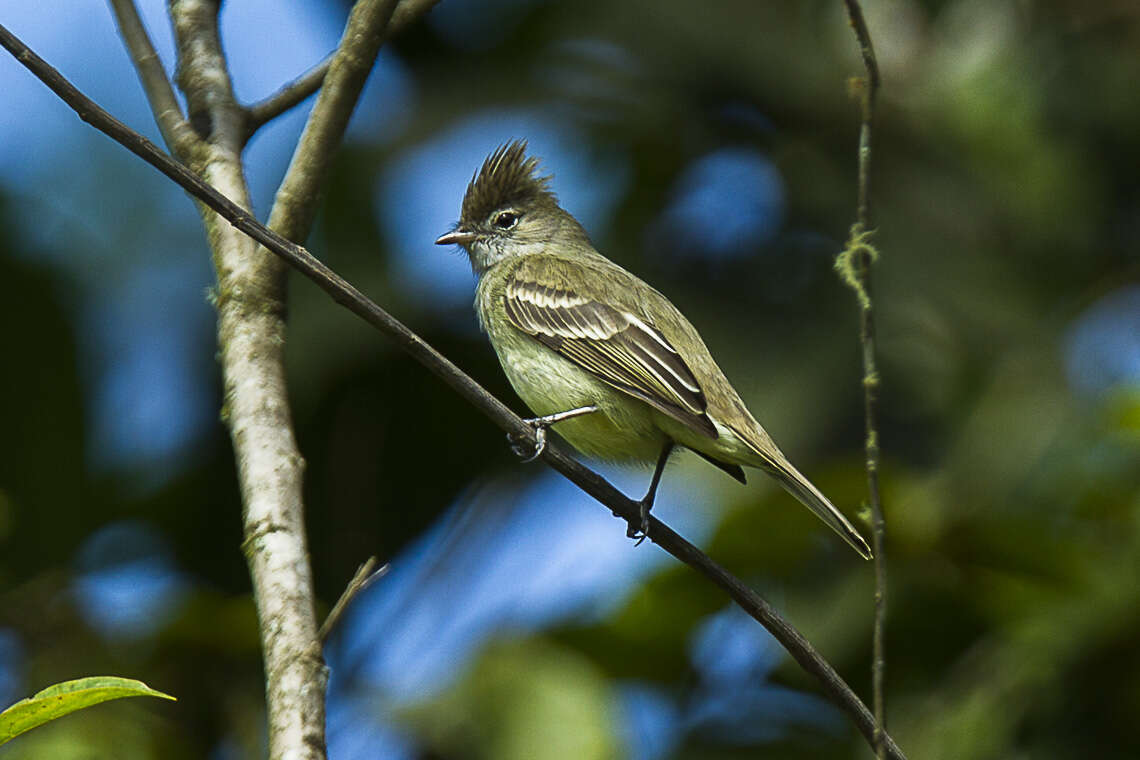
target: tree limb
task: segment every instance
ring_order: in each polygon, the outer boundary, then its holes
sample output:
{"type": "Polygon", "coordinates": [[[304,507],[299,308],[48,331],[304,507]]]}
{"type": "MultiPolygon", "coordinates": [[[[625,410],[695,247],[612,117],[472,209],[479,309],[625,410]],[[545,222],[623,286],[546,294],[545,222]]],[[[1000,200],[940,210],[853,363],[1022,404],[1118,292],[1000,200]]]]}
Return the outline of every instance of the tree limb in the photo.
{"type": "MultiPolygon", "coordinates": [[[[509,435],[535,445],[534,429],[422,339],[303,249],[258,223],[246,210],[238,206],[150,142],[110,116],[0,25],[0,43],[78,113],[82,119],[119,142],[180,185],[184,189],[301,272],[336,301],[381,331],[509,435]]],[[[829,698],[850,717],[870,745],[877,727],[871,713],[825,659],[774,608],[732,574],[651,515],[649,538],[682,562],[688,564],[726,592],[748,614],[766,627],[799,664],[818,679],[829,698]]],[[[626,521],[640,521],[639,506],[598,475],[577,461],[555,442],[548,442],[541,459],[626,521]]],[[[902,760],[906,757],[885,732],[881,739],[888,758],[902,760]]]]}
{"type": "Polygon", "coordinates": [[[352,9],[340,44],[332,57],[325,81],[300,138],[288,168],[276,195],[267,226],[287,239],[301,242],[307,237],[318,208],[319,191],[380,48],[396,4],[396,0],[359,0],[352,9]]]}
{"type": "Polygon", "coordinates": [[[880,85],[880,75],[870,35],[858,0],[844,0],[850,22],[859,45],[866,75],[859,88],[862,119],[858,151],[857,221],[853,227],[844,253],[840,256],[845,277],[856,291],[860,310],[860,341],[862,349],[865,432],[865,461],[869,504],[871,515],[875,576],[874,613],[871,672],[872,678],[872,703],[876,726],[873,742],[878,759],[886,757],[884,742],[886,723],[884,688],[886,664],[885,647],[885,621],[887,609],[887,581],[885,546],[885,523],[880,498],[878,476],[880,456],[877,416],[878,373],[876,363],[875,328],[870,273],[871,266],[878,254],[870,242],[870,177],[872,129],[875,101],[880,85]]]}
{"type": "Polygon", "coordinates": [[[248,141],[260,128],[270,121],[298,105],[318,91],[321,87],[330,65],[332,57],[331,53],[319,63],[300,76],[285,85],[275,93],[259,102],[246,107],[245,133],[248,141]]]}
{"type": "MultiPolygon", "coordinates": [[[[259,623],[265,678],[269,757],[302,760],[325,760],[325,717],[327,674],[318,637],[313,581],[305,535],[302,492],[304,463],[294,436],[284,369],[286,267],[280,259],[267,253],[204,205],[199,205],[217,275],[218,343],[225,398],[222,414],[232,439],[243,506],[243,550],[249,569],[259,623]]],[[[201,138],[189,165],[195,174],[246,209],[252,208],[240,156],[244,143],[244,113],[235,99],[218,29],[219,0],[171,0],[170,9],[178,52],[178,82],[187,99],[190,121],[201,138]]]]}
{"type": "Polygon", "coordinates": [[[186,156],[194,139],[193,131],[184,116],[170,81],[141,21],[134,0],[109,0],[122,38],[127,48],[164,140],[175,155],[186,156]]]}
{"type": "MultiPolygon", "coordinates": [[[[245,129],[247,141],[262,126],[302,102],[321,88],[334,56],[330,55],[307,72],[283,87],[282,89],[265,99],[249,106],[245,110],[246,117],[245,129]]],[[[382,43],[401,31],[433,7],[440,0],[399,0],[385,29],[382,43]]]]}

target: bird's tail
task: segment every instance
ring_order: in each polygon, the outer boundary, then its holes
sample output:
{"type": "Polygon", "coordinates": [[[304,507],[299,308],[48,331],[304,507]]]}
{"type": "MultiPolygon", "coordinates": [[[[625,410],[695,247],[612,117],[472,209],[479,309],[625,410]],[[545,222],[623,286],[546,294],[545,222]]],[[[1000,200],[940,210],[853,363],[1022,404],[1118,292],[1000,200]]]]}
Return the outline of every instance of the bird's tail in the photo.
{"type": "Polygon", "coordinates": [[[732,427],[732,432],[758,456],[751,464],[762,468],[777,480],[783,487],[836,532],[865,559],[871,559],[873,555],[869,546],[860,533],[840,511],[805,477],[788,461],[760,426],[756,423],[754,436],[746,436],[732,427]]]}
{"type": "Polygon", "coordinates": [[[764,468],[778,480],[783,487],[814,513],[837,533],[866,560],[873,557],[870,547],[859,532],[843,514],[804,476],[782,457],[775,461],[766,457],[767,461],[764,468]]]}

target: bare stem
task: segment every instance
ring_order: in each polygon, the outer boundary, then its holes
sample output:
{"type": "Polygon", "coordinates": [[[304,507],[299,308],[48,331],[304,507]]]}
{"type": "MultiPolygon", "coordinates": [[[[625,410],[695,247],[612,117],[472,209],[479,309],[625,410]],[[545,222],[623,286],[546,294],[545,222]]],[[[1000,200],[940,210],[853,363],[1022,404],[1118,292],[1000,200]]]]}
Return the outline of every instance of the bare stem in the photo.
{"type": "Polygon", "coordinates": [[[369,557],[365,562],[361,564],[325,620],[318,633],[318,637],[322,643],[326,643],[331,633],[338,624],[349,606],[358,594],[367,588],[374,581],[387,573],[389,565],[385,564],[377,569],[378,561],[376,557],[369,557]]]}
{"type": "Polygon", "coordinates": [[[860,312],[860,339],[862,350],[865,429],[865,459],[875,567],[874,615],[871,670],[873,711],[876,725],[873,742],[879,760],[886,757],[886,721],[884,695],[886,662],[884,636],[887,607],[887,579],[884,543],[885,524],[880,497],[878,475],[880,456],[877,411],[878,374],[876,360],[874,315],[870,271],[878,252],[870,243],[870,178],[872,134],[875,101],[880,85],[880,75],[870,35],[858,0],[844,0],[850,22],[858,42],[866,73],[859,89],[862,119],[858,150],[857,219],[839,263],[845,277],[857,292],[860,312]]]}
{"type": "Polygon", "coordinates": [[[141,21],[134,0],[109,0],[120,32],[135,67],[154,116],[166,143],[176,155],[186,155],[190,144],[194,139],[193,132],[185,118],[164,67],[141,21]]]}
{"type": "Polygon", "coordinates": [[[282,182],[276,194],[267,226],[288,239],[303,242],[307,236],[318,207],[319,191],[380,48],[396,4],[396,0],[358,0],[350,13],[341,42],[331,59],[326,82],[309,117],[282,182]]]}
{"type": "Polygon", "coordinates": [[[298,105],[314,94],[321,88],[330,65],[332,54],[329,54],[326,58],[267,98],[246,108],[246,124],[245,129],[247,141],[259,129],[270,121],[298,105]]]}
{"type": "MultiPolygon", "coordinates": [[[[536,441],[533,428],[422,339],[303,249],[260,224],[249,214],[150,142],[110,116],[0,25],[0,43],[88,122],[152,165],[237,228],[289,263],[342,305],[382,332],[507,433],[535,445],[536,441]]],[[[649,538],[725,591],[744,611],[767,628],[801,666],[818,679],[826,696],[849,716],[870,745],[874,741],[876,726],[873,715],[833,668],[795,628],[749,587],[653,516],[650,520],[649,538]]],[[[640,520],[639,504],[627,497],[596,473],[580,464],[561,446],[549,442],[541,458],[625,521],[640,520]]],[[[905,755],[885,732],[880,736],[887,758],[905,760],[905,755]]]]}
{"type": "MultiPolygon", "coordinates": [[[[330,55],[314,67],[267,98],[246,108],[246,140],[250,137],[263,125],[299,104],[315,93],[321,88],[334,57],[330,55]]],[[[440,0],[400,0],[392,13],[384,34],[385,41],[401,31],[433,7],[440,0]]]]}

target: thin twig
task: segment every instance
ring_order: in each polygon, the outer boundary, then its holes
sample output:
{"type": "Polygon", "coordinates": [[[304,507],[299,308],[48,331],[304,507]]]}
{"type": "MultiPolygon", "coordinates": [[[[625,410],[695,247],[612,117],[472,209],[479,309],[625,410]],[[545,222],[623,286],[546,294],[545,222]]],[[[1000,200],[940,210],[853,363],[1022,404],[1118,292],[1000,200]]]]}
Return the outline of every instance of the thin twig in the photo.
{"type": "Polygon", "coordinates": [[[852,27],[858,41],[867,77],[863,82],[861,98],[862,121],[859,147],[857,220],[865,229],[869,229],[870,221],[870,201],[869,196],[870,178],[871,136],[875,103],[878,91],[881,85],[881,78],[870,35],[858,0],[844,0],[852,27]]]}
{"type": "MultiPolygon", "coordinates": [[[[236,227],[281,257],[341,304],[386,335],[508,434],[535,445],[534,429],[431,346],[300,247],[259,224],[248,212],[237,206],[150,142],[110,116],[0,25],[0,43],[77,112],[79,116],[152,165],[236,227]]],[[[830,665],[799,632],[749,587],[654,517],[650,518],[649,538],[724,590],[745,612],[765,626],[803,668],[816,677],[831,700],[848,714],[870,745],[874,738],[875,722],[871,713],[830,665]]],[[[563,447],[549,441],[541,459],[629,523],[640,520],[639,504],[625,496],[596,473],[576,461],[563,447]]],[[[905,760],[905,755],[885,732],[881,740],[889,758],[905,760]]]]}
{"type": "Polygon", "coordinates": [[[301,242],[307,237],[318,208],[320,189],[382,43],[396,4],[396,0],[359,0],[353,7],[337,50],[332,57],[326,81],[328,86],[322,88],[295,149],[289,166],[276,194],[268,222],[268,227],[289,240],[301,242]]]}
{"type": "Polygon", "coordinates": [[[141,20],[134,0],[109,0],[121,35],[125,43],[159,128],[167,144],[176,155],[185,155],[189,142],[194,140],[195,136],[181,109],[170,80],[141,20]]]}
{"type": "Polygon", "coordinates": [[[175,155],[186,156],[197,138],[179,104],[172,85],[148,35],[134,0],[111,0],[111,5],[119,30],[137,72],[148,102],[163,139],[175,155]]]}
{"type": "MultiPolygon", "coordinates": [[[[321,88],[329,69],[333,57],[331,54],[320,63],[267,98],[246,108],[246,139],[250,137],[263,125],[307,99],[321,88]]],[[[401,31],[437,4],[441,0],[400,0],[393,13],[384,34],[385,41],[401,31]]]]}
{"type": "Polygon", "coordinates": [[[858,297],[860,312],[860,340],[862,348],[865,431],[865,450],[868,496],[871,515],[875,581],[872,656],[872,701],[875,720],[874,748],[880,760],[885,757],[886,720],[884,694],[886,662],[884,637],[887,606],[886,556],[884,547],[885,523],[880,498],[878,476],[880,456],[877,416],[878,375],[876,361],[874,316],[870,274],[871,266],[878,254],[870,242],[870,176],[872,133],[875,101],[880,85],[880,75],[870,35],[858,0],[844,0],[850,21],[859,45],[866,75],[859,89],[862,119],[858,151],[857,221],[852,228],[846,251],[841,256],[846,266],[845,276],[852,282],[858,297]]]}
{"type": "Polygon", "coordinates": [[[285,85],[274,94],[257,103],[247,106],[245,130],[247,140],[261,127],[270,121],[298,105],[314,94],[321,88],[330,65],[332,57],[331,52],[326,58],[303,74],[285,85]]]}
{"type": "Polygon", "coordinates": [[[327,643],[328,637],[338,624],[354,598],[374,581],[386,574],[389,568],[388,563],[377,569],[378,559],[374,556],[369,558],[359,567],[321,626],[318,632],[318,638],[322,644],[327,643]]]}

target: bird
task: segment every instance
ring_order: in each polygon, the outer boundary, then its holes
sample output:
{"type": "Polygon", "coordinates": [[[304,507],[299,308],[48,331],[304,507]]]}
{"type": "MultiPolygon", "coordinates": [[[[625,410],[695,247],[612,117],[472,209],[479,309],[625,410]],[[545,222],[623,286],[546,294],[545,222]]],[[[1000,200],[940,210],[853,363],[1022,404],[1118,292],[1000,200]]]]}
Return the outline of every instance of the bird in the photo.
{"type": "Polygon", "coordinates": [[[745,405],[690,322],[664,295],[597,251],[582,225],[561,206],[551,186],[553,177],[541,174],[539,158],[528,154],[525,139],[502,144],[488,156],[467,185],[457,225],[434,241],[439,245],[458,245],[466,252],[477,279],[474,309],[511,385],[536,416],[526,420],[536,430],[535,458],[544,450],[546,429],[552,427],[582,455],[610,461],[656,463],[647,494],[639,502],[640,524],[630,523],[627,535],[643,540],[649,534],[648,516],[668,460],[677,447],[691,450],[744,484],[746,467],[761,469],[828,525],[865,559],[873,557],[869,545],[848,519],[791,463],[745,405]]]}

